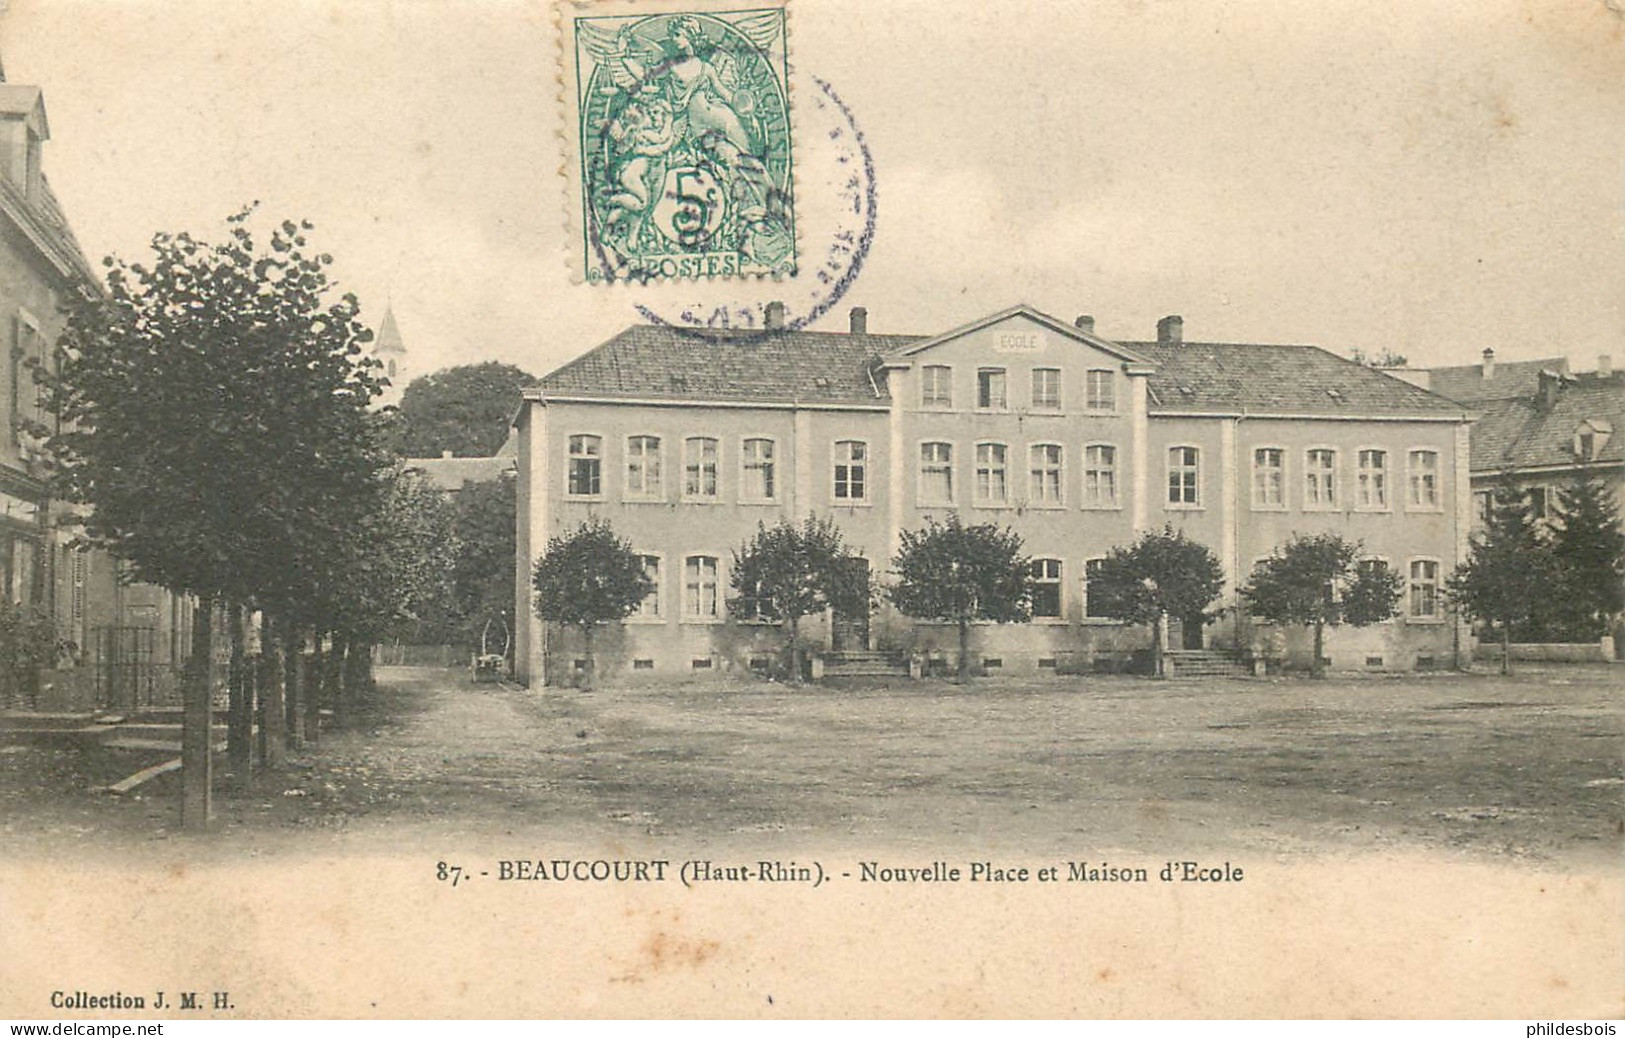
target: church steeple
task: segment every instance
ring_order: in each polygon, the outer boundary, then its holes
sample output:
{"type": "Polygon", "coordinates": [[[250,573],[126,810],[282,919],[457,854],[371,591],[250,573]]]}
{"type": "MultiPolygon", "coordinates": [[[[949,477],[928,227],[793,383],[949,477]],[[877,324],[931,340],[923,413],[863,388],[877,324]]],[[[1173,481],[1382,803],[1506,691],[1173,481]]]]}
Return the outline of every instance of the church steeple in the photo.
{"type": "Polygon", "coordinates": [[[374,337],[372,357],[381,364],[380,374],[391,382],[378,402],[385,405],[398,403],[410,378],[407,361],[407,351],[397,325],[391,304],[386,304],[384,315],[374,337]]]}

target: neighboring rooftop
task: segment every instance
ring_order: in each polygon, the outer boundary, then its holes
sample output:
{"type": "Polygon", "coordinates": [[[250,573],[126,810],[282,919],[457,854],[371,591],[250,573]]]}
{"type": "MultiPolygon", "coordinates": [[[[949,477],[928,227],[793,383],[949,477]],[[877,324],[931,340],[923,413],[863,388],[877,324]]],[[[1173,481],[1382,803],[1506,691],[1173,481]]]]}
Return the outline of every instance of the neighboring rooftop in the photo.
{"type": "Polygon", "coordinates": [[[466,482],[482,482],[496,480],[508,472],[516,470],[516,457],[510,452],[499,451],[496,456],[464,458],[450,457],[448,453],[439,458],[406,459],[404,463],[405,469],[419,471],[439,490],[450,493],[460,491],[466,482]]]}
{"type": "Polygon", "coordinates": [[[1486,402],[1472,432],[1470,470],[1477,472],[1572,466],[1578,463],[1625,464],[1625,374],[1613,372],[1606,374],[1587,373],[1548,381],[1550,391],[1544,400],[1538,386],[1522,396],[1486,402]],[[1612,433],[1592,438],[1601,445],[1590,458],[1576,454],[1577,438],[1583,426],[1612,433]]]}
{"type": "Polygon", "coordinates": [[[1543,369],[1567,375],[1568,365],[1566,358],[1560,357],[1523,361],[1496,361],[1493,349],[1485,349],[1483,363],[1470,365],[1426,368],[1429,389],[1433,392],[1459,402],[1468,404],[1533,395],[1538,387],[1539,374],[1543,369]]]}

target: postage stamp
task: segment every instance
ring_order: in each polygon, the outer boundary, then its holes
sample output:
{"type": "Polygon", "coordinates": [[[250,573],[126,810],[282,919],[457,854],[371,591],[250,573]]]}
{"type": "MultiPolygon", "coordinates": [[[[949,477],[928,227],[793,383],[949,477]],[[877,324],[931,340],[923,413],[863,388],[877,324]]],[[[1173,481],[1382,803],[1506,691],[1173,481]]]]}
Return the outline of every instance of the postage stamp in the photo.
{"type": "Polygon", "coordinates": [[[567,175],[573,275],[590,283],[665,281],[795,273],[797,261],[786,13],[782,2],[645,0],[617,3],[572,3],[560,5],[567,175]]]}

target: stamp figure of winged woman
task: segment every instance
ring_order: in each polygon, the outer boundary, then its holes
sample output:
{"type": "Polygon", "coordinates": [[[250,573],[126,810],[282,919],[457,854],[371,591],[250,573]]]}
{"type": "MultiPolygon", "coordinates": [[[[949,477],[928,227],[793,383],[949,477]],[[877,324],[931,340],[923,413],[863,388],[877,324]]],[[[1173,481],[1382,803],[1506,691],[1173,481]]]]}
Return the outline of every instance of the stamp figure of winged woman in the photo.
{"type": "Polygon", "coordinates": [[[616,276],[651,270],[649,259],[685,253],[737,253],[737,272],[785,270],[794,253],[789,187],[790,144],[787,91],[769,54],[783,33],[783,11],[757,11],[726,18],[678,14],[625,19],[612,28],[587,19],[576,21],[577,41],[595,62],[582,97],[581,126],[590,231],[616,276]]]}

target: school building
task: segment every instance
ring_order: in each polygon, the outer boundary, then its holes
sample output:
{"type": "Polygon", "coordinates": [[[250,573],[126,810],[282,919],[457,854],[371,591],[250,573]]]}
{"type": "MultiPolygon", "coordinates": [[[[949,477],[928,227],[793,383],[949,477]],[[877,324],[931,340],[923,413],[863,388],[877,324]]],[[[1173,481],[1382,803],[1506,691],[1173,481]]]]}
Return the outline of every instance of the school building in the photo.
{"type": "MultiPolygon", "coordinates": [[[[1089,316],[1069,322],[1018,305],[934,336],[873,334],[860,307],[842,333],[786,329],[781,304],[771,304],[765,331],[708,332],[654,325],[630,327],[527,389],[515,422],[518,454],[517,606],[518,676],[532,686],[562,682],[580,663],[579,635],[537,620],[530,599],[532,564],[547,542],[600,515],[633,544],[658,587],[635,616],[596,635],[599,671],[606,679],[722,673],[758,665],[780,645],[780,631],[728,612],[730,555],[764,523],[829,516],[882,583],[904,532],[956,512],[968,523],[994,522],[1020,533],[1037,583],[1029,624],[976,626],[972,663],[1009,672],[1105,668],[1149,644],[1149,634],[1098,615],[1088,599],[1091,567],[1111,549],[1166,523],[1213,548],[1226,569],[1225,613],[1211,622],[1173,618],[1172,646],[1281,654],[1307,664],[1307,632],[1271,632],[1234,606],[1252,566],[1296,533],[1336,532],[1362,542],[1370,564],[1392,566],[1406,579],[1399,617],[1371,627],[1329,631],[1327,650],[1333,668],[1392,670],[1451,666],[1470,650],[1442,595],[1444,579],[1466,554],[1471,507],[1468,412],[1462,405],[1312,346],[1186,342],[1180,317],[1163,318],[1152,341],[1112,340],[1097,334],[1089,316]]],[[[899,615],[883,601],[871,615],[829,617],[805,627],[826,649],[955,660],[957,629],[899,615]]]]}

